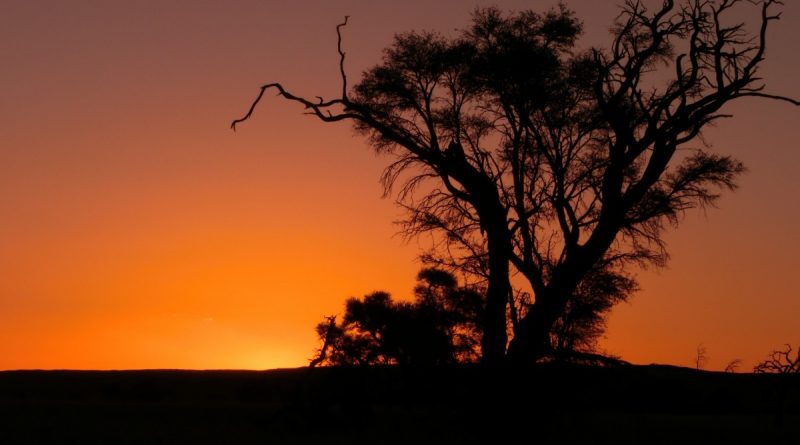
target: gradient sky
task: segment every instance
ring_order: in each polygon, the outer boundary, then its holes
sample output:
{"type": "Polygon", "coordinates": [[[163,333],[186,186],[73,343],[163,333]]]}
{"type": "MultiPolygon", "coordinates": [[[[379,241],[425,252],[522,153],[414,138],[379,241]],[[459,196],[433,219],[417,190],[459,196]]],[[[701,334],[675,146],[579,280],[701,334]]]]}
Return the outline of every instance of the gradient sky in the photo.
{"type": "MultiPolygon", "coordinates": [[[[285,1],[3,1],[0,15],[0,335],[0,369],[41,368],[264,368],[304,366],[317,346],[313,328],[322,316],[339,312],[345,298],[384,288],[399,298],[411,295],[420,245],[394,236],[399,212],[391,199],[382,199],[377,177],[389,159],[376,156],[348,124],[325,125],[303,114],[300,107],[271,98],[263,100],[252,120],[231,133],[228,122],[244,113],[262,83],[275,80],[302,94],[333,96],[339,89],[335,26],[348,13],[352,20],[343,33],[351,81],[378,59],[395,32],[431,28],[447,33],[466,25],[473,6],[495,4],[505,9],[546,9],[555,1],[285,1]]],[[[744,371],[784,342],[800,343],[800,293],[798,284],[800,157],[796,136],[800,110],[784,103],[747,99],[726,109],[737,116],[706,132],[706,138],[718,151],[738,156],[749,168],[739,191],[725,195],[718,208],[689,214],[667,237],[672,257],[669,268],[639,272],[643,291],[613,311],[602,349],[633,362],[690,365],[700,343],[708,350],[708,369],[722,369],[731,359],[742,358],[744,371]]],[[[770,92],[800,97],[797,44],[800,40],[800,2],[790,0],[784,8],[784,19],[773,26],[764,71],[770,92]]],[[[575,0],[568,3],[587,24],[582,46],[606,44],[617,1],[575,0]]]]}

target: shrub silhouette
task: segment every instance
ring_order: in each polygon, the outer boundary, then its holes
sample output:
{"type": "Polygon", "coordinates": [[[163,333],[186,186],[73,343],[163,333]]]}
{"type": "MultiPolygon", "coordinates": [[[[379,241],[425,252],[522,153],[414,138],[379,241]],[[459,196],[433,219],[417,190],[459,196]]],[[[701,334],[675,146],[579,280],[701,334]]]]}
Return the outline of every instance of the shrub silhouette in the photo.
{"type": "Polygon", "coordinates": [[[480,355],[478,347],[482,333],[479,317],[482,311],[484,298],[479,292],[465,287],[458,287],[456,277],[445,271],[428,267],[418,273],[418,285],[414,289],[415,298],[413,302],[394,301],[388,293],[380,291],[374,292],[361,298],[349,298],[345,304],[345,311],[340,324],[333,315],[317,326],[317,333],[322,343],[317,356],[309,365],[359,365],[390,364],[427,366],[478,361],[480,355]]]}

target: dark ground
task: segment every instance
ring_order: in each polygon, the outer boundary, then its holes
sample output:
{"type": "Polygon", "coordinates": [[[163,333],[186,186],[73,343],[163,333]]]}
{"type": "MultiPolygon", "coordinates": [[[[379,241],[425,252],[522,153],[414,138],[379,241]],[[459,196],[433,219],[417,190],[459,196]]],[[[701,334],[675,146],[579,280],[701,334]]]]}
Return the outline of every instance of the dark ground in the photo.
{"type": "Polygon", "coordinates": [[[63,443],[131,444],[216,443],[422,444],[427,443],[613,443],[624,444],[743,443],[800,444],[800,376],[710,373],[666,366],[629,366],[614,368],[544,365],[522,370],[486,370],[479,367],[404,369],[390,367],[301,369],[265,371],[0,371],[0,444],[63,443]]]}

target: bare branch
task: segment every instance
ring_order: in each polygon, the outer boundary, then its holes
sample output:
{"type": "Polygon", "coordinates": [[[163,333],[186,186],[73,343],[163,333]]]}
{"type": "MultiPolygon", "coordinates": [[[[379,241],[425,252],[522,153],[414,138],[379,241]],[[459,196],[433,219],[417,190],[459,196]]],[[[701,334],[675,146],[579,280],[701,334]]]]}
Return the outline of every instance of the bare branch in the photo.
{"type": "Polygon", "coordinates": [[[734,359],[729,362],[726,366],[724,370],[724,372],[729,373],[735,373],[737,369],[741,366],[742,360],[740,359],[734,359]]]}
{"type": "Polygon", "coordinates": [[[346,102],[347,100],[347,79],[344,66],[345,58],[345,53],[342,48],[342,43],[341,28],[347,25],[349,17],[350,16],[346,15],[343,22],[336,26],[337,38],[337,49],[340,56],[340,73],[342,81],[342,100],[346,102]]]}
{"type": "Polygon", "coordinates": [[[800,350],[792,356],[793,349],[790,344],[786,344],[784,350],[775,350],[771,353],[769,358],[755,366],[753,372],[758,373],[800,373],[800,350]]]}
{"type": "Polygon", "coordinates": [[[347,24],[349,16],[345,16],[344,21],[336,26],[337,38],[337,50],[340,57],[340,61],[339,65],[342,84],[342,95],[340,99],[335,99],[326,101],[320,96],[314,96],[318,99],[316,103],[310,101],[302,97],[290,93],[279,83],[271,83],[262,86],[256,98],[252,103],[248,111],[242,118],[236,119],[231,123],[231,129],[236,131],[236,125],[249,119],[266,91],[271,88],[275,88],[283,98],[303,104],[309,113],[316,116],[325,122],[332,122],[347,119],[355,119],[359,115],[352,113],[333,113],[330,108],[339,105],[343,106],[346,111],[350,104],[347,95],[347,79],[344,66],[345,58],[345,53],[342,48],[342,43],[341,28],[347,24]]]}
{"type": "Polygon", "coordinates": [[[744,96],[754,97],[758,97],[787,102],[796,106],[800,106],[800,100],[793,99],[789,97],[769,94],[757,92],[747,92],[742,94],[739,96],[746,97],[744,96]]]}

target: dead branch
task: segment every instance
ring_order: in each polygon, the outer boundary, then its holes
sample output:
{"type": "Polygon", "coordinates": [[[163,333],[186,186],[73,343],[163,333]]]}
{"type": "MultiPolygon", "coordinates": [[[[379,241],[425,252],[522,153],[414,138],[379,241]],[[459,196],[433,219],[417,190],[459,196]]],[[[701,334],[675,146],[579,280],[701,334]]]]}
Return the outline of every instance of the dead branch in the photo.
{"type": "Polygon", "coordinates": [[[769,358],[755,366],[753,370],[754,373],[800,373],[800,350],[792,357],[793,347],[789,344],[785,344],[785,350],[775,350],[771,353],[769,358]]]}
{"type": "Polygon", "coordinates": [[[351,118],[357,118],[356,114],[346,112],[350,103],[347,97],[347,79],[344,66],[345,58],[345,53],[342,49],[342,41],[341,28],[347,24],[349,16],[345,16],[344,21],[336,26],[337,36],[337,50],[340,57],[340,61],[339,65],[342,84],[342,98],[325,101],[322,97],[317,96],[318,102],[313,102],[303,97],[293,94],[288,91],[279,83],[272,83],[264,85],[260,88],[260,92],[252,103],[248,111],[242,118],[236,119],[231,123],[231,129],[236,131],[236,125],[249,119],[262,98],[267,89],[274,88],[278,90],[278,95],[288,100],[294,101],[301,104],[314,115],[324,122],[333,122],[351,118]],[[344,108],[345,112],[332,112],[335,106],[340,106],[344,108]]]}

